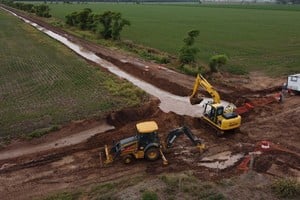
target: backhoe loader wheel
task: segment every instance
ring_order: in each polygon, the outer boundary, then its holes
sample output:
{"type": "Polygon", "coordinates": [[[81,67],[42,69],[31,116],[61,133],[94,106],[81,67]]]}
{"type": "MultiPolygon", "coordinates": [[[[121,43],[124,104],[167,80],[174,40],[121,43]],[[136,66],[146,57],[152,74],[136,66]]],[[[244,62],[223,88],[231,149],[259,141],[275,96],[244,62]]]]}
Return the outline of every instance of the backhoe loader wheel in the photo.
{"type": "Polygon", "coordinates": [[[133,156],[131,155],[127,155],[123,157],[123,161],[125,164],[129,164],[133,162],[133,156]]]}
{"type": "Polygon", "coordinates": [[[147,160],[154,161],[158,159],[160,154],[159,149],[158,147],[152,147],[148,149],[145,154],[145,157],[147,160]]]}

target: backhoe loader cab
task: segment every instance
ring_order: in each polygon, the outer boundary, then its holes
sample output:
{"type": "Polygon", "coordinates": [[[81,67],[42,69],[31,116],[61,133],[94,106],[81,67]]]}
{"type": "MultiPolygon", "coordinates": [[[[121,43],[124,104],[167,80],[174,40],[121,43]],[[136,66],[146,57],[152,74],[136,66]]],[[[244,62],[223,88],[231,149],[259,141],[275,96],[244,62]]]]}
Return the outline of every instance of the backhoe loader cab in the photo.
{"type": "Polygon", "coordinates": [[[144,122],[136,124],[137,134],[136,138],[137,136],[139,150],[145,150],[154,145],[158,145],[158,148],[160,143],[158,135],[158,127],[155,121],[148,121],[148,122],[144,122]]]}

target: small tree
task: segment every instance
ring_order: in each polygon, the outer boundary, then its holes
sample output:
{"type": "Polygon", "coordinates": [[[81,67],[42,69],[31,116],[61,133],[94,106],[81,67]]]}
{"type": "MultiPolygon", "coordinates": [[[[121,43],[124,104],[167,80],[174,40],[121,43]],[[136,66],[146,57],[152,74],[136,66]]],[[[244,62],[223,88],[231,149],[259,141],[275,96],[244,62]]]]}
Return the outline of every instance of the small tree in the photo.
{"type": "Polygon", "coordinates": [[[110,39],[112,36],[112,25],[113,15],[114,13],[110,11],[108,11],[106,12],[101,15],[100,16],[99,21],[103,26],[103,30],[100,32],[103,38],[106,39],[110,39]]]}
{"type": "Polygon", "coordinates": [[[182,41],[186,44],[180,49],[179,54],[179,59],[182,64],[189,64],[195,62],[196,60],[197,52],[198,54],[199,50],[198,48],[193,46],[195,42],[195,38],[199,35],[199,31],[197,30],[193,30],[188,32],[188,36],[182,41]]]}
{"type": "Polygon", "coordinates": [[[94,14],[90,8],[86,8],[79,12],[73,12],[65,17],[66,19],[66,24],[70,25],[71,26],[76,26],[82,30],[90,30],[95,31],[96,29],[97,23],[99,20],[99,15],[94,14]]]}
{"type": "Polygon", "coordinates": [[[209,65],[211,72],[218,72],[219,68],[226,64],[228,61],[228,57],[224,54],[220,54],[222,55],[216,55],[211,57],[210,60],[209,65]]]}
{"type": "Polygon", "coordinates": [[[49,14],[50,10],[49,6],[44,4],[40,4],[42,5],[38,5],[34,6],[34,8],[36,15],[42,17],[49,18],[52,16],[49,14]]]}
{"type": "Polygon", "coordinates": [[[125,25],[130,25],[130,23],[128,20],[124,19],[122,19],[121,14],[122,13],[117,13],[110,11],[108,11],[99,16],[99,22],[103,25],[103,29],[100,33],[104,39],[111,39],[116,40],[120,39],[120,33],[125,25]]]}
{"type": "Polygon", "coordinates": [[[114,17],[113,18],[112,35],[112,39],[115,40],[119,40],[120,38],[120,34],[124,26],[127,25],[128,25],[129,27],[130,23],[128,20],[124,19],[121,18],[121,14],[119,13],[115,13],[114,17]]]}
{"type": "Polygon", "coordinates": [[[80,12],[78,13],[76,17],[76,22],[77,20],[78,24],[77,26],[82,30],[84,30],[88,29],[88,25],[89,27],[88,22],[89,16],[92,12],[93,11],[89,8],[85,8],[80,12]]]}
{"type": "Polygon", "coordinates": [[[72,12],[72,13],[65,16],[66,20],[66,24],[72,26],[76,26],[78,24],[77,19],[78,12],[72,12]]]}

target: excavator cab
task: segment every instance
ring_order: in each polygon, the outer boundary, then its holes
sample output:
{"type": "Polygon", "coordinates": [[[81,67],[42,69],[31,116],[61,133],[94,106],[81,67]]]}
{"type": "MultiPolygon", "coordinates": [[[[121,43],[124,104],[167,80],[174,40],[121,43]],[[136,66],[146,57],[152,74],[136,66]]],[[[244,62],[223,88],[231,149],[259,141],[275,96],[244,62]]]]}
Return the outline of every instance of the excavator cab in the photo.
{"type": "Polygon", "coordinates": [[[227,130],[231,130],[239,127],[241,122],[241,117],[237,114],[234,112],[225,112],[224,107],[223,105],[219,104],[207,103],[205,106],[203,119],[205,120],[215,127],[219,128],[218,129],[218,134],[222,134],[223,132],[227,130]]]}
{"type": "Polygon", "coordinates": [[[224,106],[219,104],[211,104],[207,103],[205,106],[204,113],[204,115],[210,119],[213,122],[217,124],[218,122],[218,117],[223,117],[227,119],[233,118],[237,117],[237,114],[233,112],[230,112],[226,113],[224,109],[224,106]]]}
{"type": "Polygon", "coordinates": [[[204,115],[205,117],[209,118],[212,122],[216,123],[217,121],[216,122],[217,117],[216,117],[217,115],[216,114],[218,110],[220,113],[220,109],[217,108],[211,104],[207,104],[209,103],[205,104],[204,115]]]}

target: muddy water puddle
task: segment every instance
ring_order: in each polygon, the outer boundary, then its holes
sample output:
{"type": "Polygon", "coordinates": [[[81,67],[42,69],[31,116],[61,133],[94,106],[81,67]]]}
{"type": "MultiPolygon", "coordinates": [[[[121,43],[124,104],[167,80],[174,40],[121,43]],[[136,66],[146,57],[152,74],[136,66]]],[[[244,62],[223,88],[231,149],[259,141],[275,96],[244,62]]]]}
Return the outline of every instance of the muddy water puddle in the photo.
{"type": "Polygon", "coordinates": [[[203,166],[208,168],[217,169],[225,169],[232,166],[237,162],[244,157],[244,154],[241,153],[237,154],[232,154],[232,152],[230,151],[226,151],[214,155],[205,157],[201,159],[201,160],[198,164],[198,166],[203,166]]]}
{"type": "MultiPolygon", "coordinates": [[[[112,73],[118,76],[127,80],[143,90],[148,93],[160,99],[161,103],[159,108],[165,112],[169,112],[171,111],[177,114],[182,115],[186,115],[194,117],[201,117],[204,109],[204,104],[208,101],[212,101],[209,98],[205,99],[201,104],[197,105],[191,105],[189,102],[189,97],[183,97],[174,95],[168,92],[162,90],[129,74],[121,70],[116,66],[108,61],[101,58],[94,53],[80,46],[73,42],[68,40],[67,38],[63,36],[46,29],[46,28],[39,26],[39,25],[21,17],[10,11],[6,10],[21,19],[25,22],[29,24],[53,38],[62,43],[82,57],[100,65],[108,70],[112,73]]],[[[223,101],[221,102],[225,107],[230,103],[223,101]]],[[[141,68],[142,67],[148,68],[145,66],[141,63],[139,63],[141,68]]]]}

